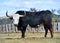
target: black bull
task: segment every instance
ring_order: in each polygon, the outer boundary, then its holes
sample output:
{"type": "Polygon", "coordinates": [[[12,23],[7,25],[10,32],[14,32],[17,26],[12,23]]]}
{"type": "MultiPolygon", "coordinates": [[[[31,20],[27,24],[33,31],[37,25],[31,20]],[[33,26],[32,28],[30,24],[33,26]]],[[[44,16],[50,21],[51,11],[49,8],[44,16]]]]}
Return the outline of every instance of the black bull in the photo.
{"type": "Polygon", "coordinates": [[[25,15],[24,17],[20,17],[19,22],[17,28],[17,29],[21,31],[22,35],[22,38],[26,37],[25,36],[26,29],[27,25],[31,26],[32,27],[38,27],[38,25],[43,24],[44,25],[45,33],[45,38],[48,32],[49,29],[51,36],[52,39],[53,35],[52,22],[52,18],[51,17],[52,13],[48,10],[45,11],[41,11],[35,12],[24,11],[26,12],[22,11],[18,11],[14,14],[25,15]]]}

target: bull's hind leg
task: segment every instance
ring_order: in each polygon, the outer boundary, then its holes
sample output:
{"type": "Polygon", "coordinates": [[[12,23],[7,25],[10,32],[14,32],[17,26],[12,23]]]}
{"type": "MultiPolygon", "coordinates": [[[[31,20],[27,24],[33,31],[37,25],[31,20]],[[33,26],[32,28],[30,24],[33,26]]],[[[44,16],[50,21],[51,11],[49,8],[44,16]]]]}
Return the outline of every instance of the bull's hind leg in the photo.
{"type": "Polygon", "coordinates": [[[48,30],[47,28],[45,31],[45,38],[47,36],[48,30]]]}
{"type": "Polygon", "coordinates": [[[52,39],[53,37],[53,29],[51,28],[49,29],[51,36],[52,39]]]}
{"type": "Polygon", "coordinates": [[[53,30],[52,25],[53,24],[49,25],[49,29],[51,36],[52,39],[53,37],[53,30]]]}
{"type": "Polygon", "coordinates": [[[44,25],[45,33],[45,37],[46,37],[48,32],[48,28],[45,26],[44,25]]]}

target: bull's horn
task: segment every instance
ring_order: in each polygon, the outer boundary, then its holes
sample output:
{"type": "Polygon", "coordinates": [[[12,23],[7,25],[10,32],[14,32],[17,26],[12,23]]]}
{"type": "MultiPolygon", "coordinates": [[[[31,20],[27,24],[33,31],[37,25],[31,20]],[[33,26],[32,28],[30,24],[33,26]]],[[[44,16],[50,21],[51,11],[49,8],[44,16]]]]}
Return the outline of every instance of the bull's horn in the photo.
{"type": "Polygon", "coordinates": [[[8,10],[6,13],[7,18],[8,17],[13,17],[8,15],[8,10]]]}
{"type": "Polygon", "coordinates": [[[24,15],[19,15],[19,17],[24,17],[24,15]]]}
{"type": "Polygon", "coordinates": [[[26,15],[26,11],[24,11],[25,16],[26,15]]]}

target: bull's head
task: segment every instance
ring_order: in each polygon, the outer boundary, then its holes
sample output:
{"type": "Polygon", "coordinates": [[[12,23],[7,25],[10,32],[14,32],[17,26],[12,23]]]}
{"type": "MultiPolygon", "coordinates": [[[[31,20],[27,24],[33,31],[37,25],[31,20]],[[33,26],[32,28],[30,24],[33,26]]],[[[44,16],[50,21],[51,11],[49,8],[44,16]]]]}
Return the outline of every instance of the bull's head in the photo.
{"type": "Polygon", "coordinates": [[[18,25],[19,19],[20,17],[24,17],[24,15],[16,14],[14,14],[11,16],[10,17],[7,10],[6,15],[10,20],[13,20],[14,25],[18,25]]]}

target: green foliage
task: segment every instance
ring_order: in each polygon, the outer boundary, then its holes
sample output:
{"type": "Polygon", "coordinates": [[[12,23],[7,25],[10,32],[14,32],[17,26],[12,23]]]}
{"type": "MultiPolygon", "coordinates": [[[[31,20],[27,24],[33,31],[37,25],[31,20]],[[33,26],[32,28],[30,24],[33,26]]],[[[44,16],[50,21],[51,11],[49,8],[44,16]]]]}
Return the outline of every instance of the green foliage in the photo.
{"type": "Polygon", "coordinates": [[[37,11],[36,8],[30,8],[30,11],[36,12],[37,11]]]}
{"type": "Polygon", "coordinates": [[[9,24],[13,22],[9,19],[7,18],[4,18],[0,17],[0,25],[5,24],[9,24]]]}
{"type": "Polygon", "coordinates": [[[56,14],[52,14],[52,18],[55,18],[56,16],[56,14]]]}

